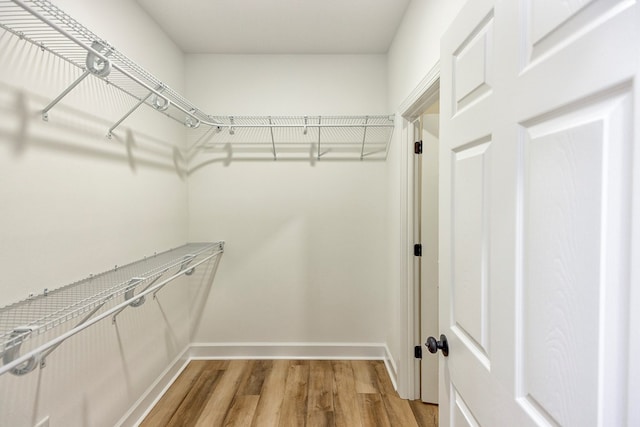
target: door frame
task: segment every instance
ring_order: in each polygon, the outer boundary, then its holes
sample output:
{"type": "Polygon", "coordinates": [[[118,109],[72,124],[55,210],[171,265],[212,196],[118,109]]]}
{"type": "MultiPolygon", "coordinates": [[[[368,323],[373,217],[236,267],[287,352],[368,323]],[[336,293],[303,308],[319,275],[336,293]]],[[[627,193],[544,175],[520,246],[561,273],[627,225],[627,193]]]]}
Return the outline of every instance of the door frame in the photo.
{"type": "Polygon", "coordinates": [[[413,150],[415,139],[413,122],[421,115],[424,110],[439,98],[440,80],[440,64],[438,61],[402,103],[399,110],[402,121],[401,150],[401,213],[402,225],[401,240],[402,246],[400,267],[401,273],[400,318],[402,327],[401,334],[401,356],[403,360],[398,371],[398,392],[403,398],[414,399],[420,399],[420,369],[419,360],[414,357],[413,348],[417,345],[422,345],[420,334],[420,315],[419,282],[416,278],[417,270],[417,263],[413,254],[414,234],[414,215],[415,211],[414,200],[414,155],[413,150]]]}

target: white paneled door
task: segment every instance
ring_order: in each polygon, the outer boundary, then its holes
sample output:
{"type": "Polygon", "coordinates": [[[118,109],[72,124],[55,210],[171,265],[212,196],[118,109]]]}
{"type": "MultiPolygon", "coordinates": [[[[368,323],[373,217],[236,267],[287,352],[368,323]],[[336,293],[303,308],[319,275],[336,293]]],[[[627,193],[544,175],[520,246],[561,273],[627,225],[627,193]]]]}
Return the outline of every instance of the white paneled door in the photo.
{"type": "Polygon", "coordinates": [[[449,356],[440,353],[440,419],[443,426],[640,426],[640,336],[639,311],[640,176],[639,101],[640,12],[635,0],[470,0],[443,38],[441,54],[440,249],[440,330],[448,338],[449,356]]]}

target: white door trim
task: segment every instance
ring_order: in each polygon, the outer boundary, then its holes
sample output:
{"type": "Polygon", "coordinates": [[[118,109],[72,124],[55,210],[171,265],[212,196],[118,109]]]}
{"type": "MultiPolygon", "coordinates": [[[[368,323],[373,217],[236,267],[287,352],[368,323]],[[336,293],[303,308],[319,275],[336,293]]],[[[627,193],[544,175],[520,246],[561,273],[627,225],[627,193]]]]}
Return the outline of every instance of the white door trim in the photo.
{"type": "Polygon", "coordinates": [[[415,262],[413,252],[414,228],[413,222],[414,208],[414,164],[413,153],[414,133],[412,124],[423,111],[436,100],[439,92],[440,65],[438,61],[402,103],[399,109],[402,120],[401,151],[401,230],[401,239],[402,245],[400,265],[400,324],[402,328],[400,332],[400,355],[401,359],[398,365],[398,391],[401,397],[411,399],[420,399],[419,362],[414,358],[413,347],[420,344],[419,329],[419,301],[416,290],[419,285],[414,278],[415,270],[415,262]]]}

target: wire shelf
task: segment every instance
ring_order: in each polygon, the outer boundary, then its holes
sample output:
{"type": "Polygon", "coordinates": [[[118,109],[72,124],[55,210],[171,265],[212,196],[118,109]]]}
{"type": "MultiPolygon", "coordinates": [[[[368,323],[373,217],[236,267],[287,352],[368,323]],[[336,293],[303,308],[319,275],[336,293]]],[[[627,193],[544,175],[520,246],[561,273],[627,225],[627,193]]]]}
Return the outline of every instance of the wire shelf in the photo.
{"type": "Polygon", "coordinates": [[[0,27],[75,66],[84,71],[75,81],[43,110],[43,118],[47,120],[49,111],[74,88],[90,75],[98,78],[128,94],[138,103],[107,131],[108,137],[131,114],[143,104],[160,112],[192,129],[202,127],[215,130],[208,142],[214,144],[222,141],[233,144],[237,143],[272,144],[275,160],[277,157],[276,144],[340,144],[339,148],[359,155],[360,160],[373,153],[385,153],[393,131],[393,118],[388,116],[300,117],[214,117],[205,113],[189,101],[120,52],[114,47],[47,0],[0,0],[0,27]],[[229,132],[222,132],[225,127],[229,132]]]}
{"type": "Polygon", "coordinates": [[[116,49],[106,41],[92,32],[70,16],[47,0],[0,0],[0,27],[52,54],[97,77],[144,103],[187,125],[195,126],[200,121],[208,122],[208,116],[179,94],[116,49]],[[86,71],[91,68],[94,72],[86,71]]]}
{"type": "Polygon", "coordinates": [[[386,149],[392,136],[394,126],[393,117],[379,115],[377,116],[222,116],[217,116],[213,118],[222,124],[217,130],[201,138],[201,148],[212,148],[226,144],[235,146],[250,145],[261,145],[277,159],[279,153],[297,146],[307,147],[314,144],[318,159],[329,151],[340,151],[350,153],[352,157],[357,156],[363,159],[376,154],[386,155],[386,149]]]}
{"type": "MultiPolygon", "coordinates": [[[[46,290],[40,294],[19,302],[0,308],[0,355],[6,365],[14,360],[24,341],[53,329],[81,316],[85,316],[76,327],[81,326],[106,303],[124,295],[125,306],[113,308],[103,315],[116,315],[129,305],[135,307],[141,305],[147,292],[156,291],[179,276],[192,274],[194,266],[198,265],[222,254],[224,250],[224,241],[214,243],[192,243],[154,255],[124,266],[117,266],[112,270],[98,274],[54,290],[46,290]]],[[[53,341],[46,349],[59,345],[53,341]]],[[[5,372],[0,367],[0,374],[5,372]]]]}

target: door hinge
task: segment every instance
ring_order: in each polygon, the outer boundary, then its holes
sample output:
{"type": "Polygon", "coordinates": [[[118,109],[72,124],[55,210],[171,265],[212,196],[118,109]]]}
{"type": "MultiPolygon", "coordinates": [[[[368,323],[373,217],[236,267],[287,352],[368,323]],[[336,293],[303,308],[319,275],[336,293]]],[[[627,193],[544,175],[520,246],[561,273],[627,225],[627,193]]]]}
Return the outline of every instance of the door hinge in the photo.
{"type": "Polygon", "coordinates": [[[421,141],[416,141],[414,144],[414,153],[417,154],[422,154],[423,152],[423,142],[421,141]]]}
{"type": "Polygon", "coordinates": [[[414,244],[414,256],[421,257],[422,255],[422,245],[420,244],[414,244]]]}
{"type": "Polygon", "coordinates": [[[422,359],[422,347],[419,345],[414,347],[414,358],[418,359],[422,359]]]}

